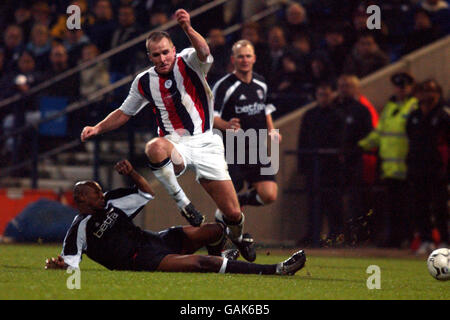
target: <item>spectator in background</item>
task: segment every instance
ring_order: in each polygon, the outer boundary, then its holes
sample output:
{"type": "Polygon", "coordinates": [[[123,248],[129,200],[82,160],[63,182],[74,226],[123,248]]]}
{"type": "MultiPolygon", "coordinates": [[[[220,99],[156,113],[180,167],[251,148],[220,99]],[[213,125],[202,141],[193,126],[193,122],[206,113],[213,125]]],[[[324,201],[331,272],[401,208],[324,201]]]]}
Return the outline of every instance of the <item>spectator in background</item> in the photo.
{"type": "Polygon", "coordinates": [[[383,67],[389,63],[389,58],[379,47],[372,33],[367,32],[360,35],[351,52],[347,57],[343,67],[343,72],[357,75],[360,79],[383,67]]]}
{"type": "Polygon", "coordinates": [[[23,39],[25,43],[29,41],[29,35],[30,35],[33,24],[33,22],[31,14],[30,5],[24,2],[21,2],[16,8],[14,12],[14,16],[15,24],[19,26],[23,31],[23,39]]]}
{"type": "MultiPolygon", "coordinates": [[[[135,72],[138,61],[146,60],[144,47],[140,42],[140,44],[133,46],[114,55],[110,59],[110,71],[113,75],[113,82],[122,78],[128,74],[135,72]]],[[[136,20],[133,7],[129,6],[120,6],[118,13],[118,25],[112,34],[110,47],[115,48],[139,36],[142,32],[136,24],[136,20]]]]}
{"type": "Polygon", "coordinates": [[[308,70],[310,70],[310,77],[309,81],[312,83],[312,87],[315,89],[317,85],[324,82],[329,83],[334,86],[336,82],[336,74],[333,63],[328,58],[326,55],[318,54],[314,54],[311,60],[308,70]]]}
{"type": "Polygon", "coordinates": [[[262,39],[261,34],[260,25],[256,22],[250,22],[244,24],[241,31],[241,39],[248,40],[252,43],[255,49],[255,54],[257,58],[254,67],[255,72],[261,75],[266,79],[270,78],[269,77],[270,71],[270,52],[268,44],[262,39]]]}
{"type": "Polygon", "coordinates": [[[24,47],[23,38],[23,34],[22,30],[19,26],[15,25],[9,25],[6,29],[3,36],[3,46],[5,65],[5,69],[10,69],[17,61],[21,52],[23,51],[24,47]]]}
{"type": "Polygon", "coordinates": [[[286,38],[289,43],[292,43],[294,39],[298,36],[308,34],[311,36],[311,30],[308,25],[307,20],[307,13],[305,9],[301,4],[296,2],[291,2],[293,3],[289,4],[285,11],[285,16],[286,20],[284,24],[283,23],[283,28],[286,34],[286,38]]]}
{"type": "MultiPolygon", "coordinates": [[[[126,76],[135,72],[142,66],[146,64],[147,60],[145,51],[145,47],[141,42],[112,56],[109,60],[109,70],[112,83],[118,81],[126,76]]],[[[118,10],[118,25],[112,35],[110,47],[115,48],[135,38],[143,32],[136,24],[135,12],[132,6],[128,5],[121,5],[118,10]]],[[[127,96],[129,88],[127,86],[123,86],[114,90],[113,104],[120,104],[124,99],[127,96]]]]}
{"type": "Polygon", "coordinates": [[[429,13],[433,24],[441,29],[444,35],[450,34],[450,6],[448,1],[440,0],[421,0],[420,7],[425,10],[429,13]]]}
{"type": "Polygon", "coordinates": [[[83,29],[74,29],[72,30],[66,29],[64,33],[63,41],[62,43],[66,49],[69,56],[69,64],[71,68],[77,65],[81,57],[82,48],[86,45],[90,43],[90,40],[84,32],[83,29]]]}
{"type": "MultiPolygon", "coordinates": [[[[80,72],[80,93],[83,98],[87,98],[92,94],[105,87],[110,84],[110,76],[107,65],[105,61],[102,61],[87,68],[80,72]]],[[[86,123],[96,123],[105,117],[110,112],[105,107],[106,103],[102,102],[103,98],[98,98],[94,103],[90,105],[88,113],[86,108],[78,110],[80,111],[75,114],[80,124],[78,128],[81,132],[81,124],[86,123]]],[[[93,44],[88,44],[83,47],[80,63],[84,63],[95,59],[99,54],[98,48],[93,44]]]]}
{"type": "MultiPolygon", "coordinates": [[[[61,98],[67,98],[67,103],[71,103],[80,98],[79,97],[80,83],[80,78],[79,74],[75,73],[59,81],[58,81],[42,91],[42,95],[45,96],[61,98]]],[[[48,80],[70,69],[69,59],[67,51],[63,45],[59,43],[55,43],[52,47],[49,57],[50,64],[44,72],[44,80],[48,80]]],[[[76,111],[68,114],[67,134],[62,139],[56,138],[46,143],[44,147],[48,148],[52,147],[52,143],[57,145],[71,136],[74,137],[79,135],[79,123],[76,111]]]]}
{"type": "MultiPolygon", "coordinates": [[[[364,212],[362,186],[363,188],[363,160],[362,153],[358,145],[359,140],[363,138],[373,129],[371,116],[369,111],[355,99],[354,83],[353,75],[342,74],[338,80],[338,95],[334,101],[337,109],[343,114],[344,124],[343,133],[341,139],[341,147],[343,151],[342,159],[343,161],[344,195],[346,201],[345,212],[345,218],[354,221],[359,218],[365,216],[368,212],[364,212]]],[[[352,244],[359,240],[357,234],[353,234],[351,229],[347,228],[345,238],[348,243],[352,244]]],[[[352,226],[349,223],[348,227],[352,226]]]]}
{"type": "Polygon", "coordinates": [[[305,66],[309,64],[310,63],[311,53],[313,50],[313,45],[310,36],[307,34],[296,34],[293,40],[290,42],[290,46],[301,54],[303,62],[305,66]]]}
{"type": "Polygon", "coordinates": [[[281,64],[280,68],[276,73],[274,79],[277,79],[272,95],[272,101],[277,107],[277,118],[298,108],[309,101],[304,91],[304,88],[301,84],[305,82],[305,76],[302,58],[301,54],[296,50],[292,49],[285,52],[281,59],[281,64]]]}
{"type": "Polygon", "coordinates": [[[45,26],[49,29],[51,27],[53,23],[53,19],[51,14],[51,10],[47,2],[45,1],[37,1],[32,5],[31,10],[32,17],[33,21],[33,25],[36,24],[40,24],[45,26]]]}
{"type": "Polygon", "coordinates": [[[448,225],[449,217],[447,204],[448,198],[448,170],[450,135],[450,108],[443,103],[442,96],[442,88],[435,80],[426,80],[417,86],[416,95],[418,100],[419,108],[412,112],[407,121],[406,130],[409,141],[409,150],[406,161],[408,169],[408,179],[411,188],[412,214],[415,229],[420,235],[422,243],[416,253],[424,254],[433,250],[436,246],[443,247],[448,247],[449,240],[448,235],[448,225]],[[432,233],[433,227],[438,229],[440,239],[435,238],[433,243],[432,233]]]}
{"type": "Polygon", "coordinates": [[[342,170],[338,150],[341,146],[341,138],[343,133],[344,123],[341,113],[333,102],[333,90],[331,84],[321,83],[316,88],[317,105],[304,114],[301,125],[298,146],[300,150],[298,161],[299,173],[305,175],[306,187],[308,191],[308,222],[307,235],[303,240],[304,244],[310,244],[314,247],[320,246],[323,214],[328,217],[329,234],[327,238],[335,241],[343,230],[342,196],[341,191],[342,170]],[[335,149],[336,153],[322,154],[317,153],[318,148],[335,149]]]}
{"type": "Polygon", "coordinates": [[[349,47],[347,44],[344,33],[344,28],[340,26],[331,26],[325,30],[324,42],[323,46],[320,50],[321,53],[322,51],[327,55],[331,61],[335,71],[338,75],[342,73],[343,65],[347,56],[349,53],[349,47]]]}
{"type": "MultiPolygon", "coordinates": [[[[110,79],[107,65],[104,60],[100,62],[95,64],[88,68],[87,68],[80,72],[80,93],[83,98],[87,98],[91,94],[92,94],[105,87],[110,83],[110,79]]],[[[99,55],[99,51],[97,47],[93,44],[88,44],[83,47],[82,52],[80,63],[84,63],[92,60],[99,55]]]]}
{"type": "Polygon", "coordinates": [[[404,41],[402,53],[404,55],[409,53],[417,49],[433,42],[439,38],[440,32],[437,28],[433,26],[431,19],[427,11],[422,9],[423,10],[417,10],[414,15],[414,30],[408,35],[404,41]]]}
{"type": "Polygon", "coordinates": [[[52,40],[50,36],[48,28],[44,25],[40,24],[35,24],[31,31],[30,40],[27,44],[26,47],[28,51],[32,52],[35,58],[36,66],[39,70],[43,70],[46,68],[48,61],[48,55],[50,51],[52,43],[52,40]]]}
{"type": "Polygon", "coordinates": [[[151,30],[162,25],[163,25],[169,21],[169,19],[168,14],[161,10],[157,10],[155,11],[153,10],[149,12],[149,29],[151,30]]]}
{"type": "MultiPolygon", "coordinates": [[[[198,26],[198,32],[201,34],[207,34],[209,30],[218,28],[219,29],[224,29],[225,27],[223,6],[216,6],[206,11],[201,15],[192,18],[192,23],[198,26]]],[[[198,8],[210,2],[210,0],[192,0],[192,8],[198,8]]],[[[170,13],[174,14],[175,10],[170,13]]]]}
{"type": "Polygon", "coordinates": [[[268,35],[268,40],[270,59],[268,62],[269,66],[269,75],[267,79],[269,83],[269,87],[275,87],[279,79],[276,79],[275,74],[281,69],[282,65],[282,58],[288,49],[288,45],[286,39],[285,34],[283,30],[280,26],[274,26],[269,30],[268,35]]]}
{"type": "MultiPolygon", "coordinates": [[[[30,51],[23,50],[19,57],[16,68],[6,74],[0,81],[0,86],[2,89],[2,96],[5,97],[14,95],[18,93],[27,94],[31,87],[32,87],[41,80],[41,74],[36,70],[34,57],[30,51]]],[[[26,97],[8,106],[5,115],[0,124],[5,133],[18,128],[23,127],[26,123],[39,120],[39,113],[36,109],[36,105],[35,96],[26,96],[26,97]]],[[[2,151],[4,156],[9,153],[13,164],[18,163],[27,158],[30,152],[31,138],[28,132],[25,134],[9,138],[6,142],[6,149],[2,151]]]]}
{"type": "MultiPolygon", "coordinates": [[[[47,80],[52,78],[69,69],[69,60],[68,56],[67,51],[63,45],[56,42],[52,47],[50,52],[49,57],[50,64],[44,72],[44,79],[47,80]]],[[[69,101],[72,101],[78,98],[79,92],[79,78],[78,74],[74,74],[62,80],[57,82],[44,90],[44,94],[50,96],[61,96],[69,98],[69,101]]]]}
{"type": "Polygon", "coordinates": [[[230,68],[230,59],[231,51],[229,47],[226,43],[225,37],[221,29],[211,29],[208,34],[209,45],[211,54],[214,58],[214,63],[210,69],[208,73],[208,82],[212,87],[215,83],[215,82],[224,76],[229,72],[231,72],[230,68]]]}
{"type": "Polygon", "coordinates": [[[86,33],[92,42],[98,47],[101,52],[104,52],[110,49],[111,39],[110,37],[116,28],[116,23],[114,19],[111,4],[109,0],[98,0],[94,7],[94,12],[95,22],[87,26],[86,33]]]}
{"type": "Polygon", "coordinates": [[[391,79],[395,92],[384,107],[377,128],[373,130],[363,139],[359,141],[359,145],[366,151],[376,151],[381,162],[381,172],[380,181],[382,188],[382,192],[378,200],[374,204],[375,208],[377,229],[383,231],[378,242],[382,246],[399,248],[412,238],[409,227],[408,192],[406,180],[407,169],[406,164],[406,158],[408,151],[408,139],[406,135],[406,122],[409,115],[417,106],[417,99],[413,96],[414,78],[407,73],[401,72],[393,75],[391,79]],[[395,228],[401,225],[405,227],[395,228]]]}
{"type": "Polygon", "coordinates": [[[363,2],[354,12],[352,16],[352,28],[350,32],[349,38],[351,45],[358,41],[359,35],[363,33],[369,33],[373,35],[375,41],[382,50],[387,50],[387,39],[388,31],[386,28],[383,20],[381,20],[381,29],[374,29],[368,30],[367,23],[369,16],[366,11],[369,4],[363,2]]]}

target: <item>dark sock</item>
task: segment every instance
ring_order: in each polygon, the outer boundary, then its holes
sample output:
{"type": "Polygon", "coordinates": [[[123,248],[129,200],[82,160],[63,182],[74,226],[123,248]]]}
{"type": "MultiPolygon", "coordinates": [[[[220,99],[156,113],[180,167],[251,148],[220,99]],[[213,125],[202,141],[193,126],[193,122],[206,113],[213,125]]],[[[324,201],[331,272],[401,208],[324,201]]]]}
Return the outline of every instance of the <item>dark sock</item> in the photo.
{"type": "Polygon", "coordinates": [[[220,238],[220,239],[206,246],[208,253],[208,255],[219,256],[221,256],[221,253],[224,248],[226,241],[225,228],[227,227],[224,227],[224,229],[220,238]]]}
{"type": "Polygon", "coordinates": [[[242,206],[246,205],[259,206],[265,205],[260,201],[258,199],[259,197],[257,198],[258,195],[255,189],[252,189],[244,193],[238,195],[239,204],[242,206]]]}
{"type": "Polygon", "coordinates": [[[171,161],[170,157],[169,157],[158,163],[153,163],[149,161],[149,167],[153,170],[157,170],[167,165],[171,161]]]}
{"type": "Polygon", "coordinates": [[[276,273],[276,264],[268,265],[256,264],[242,261],[228,260],[226,268],[225,273],[229,273],[250,274],[260,274],[271,275],[276,273]]]}

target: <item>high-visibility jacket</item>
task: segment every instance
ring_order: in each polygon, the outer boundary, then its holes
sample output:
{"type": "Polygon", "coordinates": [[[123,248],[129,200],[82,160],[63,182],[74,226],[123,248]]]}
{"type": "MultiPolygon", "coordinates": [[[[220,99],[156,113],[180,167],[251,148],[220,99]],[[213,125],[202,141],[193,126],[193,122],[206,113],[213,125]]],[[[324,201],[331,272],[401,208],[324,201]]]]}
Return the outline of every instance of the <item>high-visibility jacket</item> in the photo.
{"type": "Polygon", "coordinates": [[[417,108],[417,100],[414,96],[402,101],[396,101],[392,99],[386,104],[381,114],[377,127],[357,144],[365,150],[372,150],[378,147],[378,152],[381,162],[381,178],[390,178],[402,180],[406,179],[407,170],[406,163],[406,157],[408,153],[408,139],[406,133],[406,125],[409,114],[417,108]]]}

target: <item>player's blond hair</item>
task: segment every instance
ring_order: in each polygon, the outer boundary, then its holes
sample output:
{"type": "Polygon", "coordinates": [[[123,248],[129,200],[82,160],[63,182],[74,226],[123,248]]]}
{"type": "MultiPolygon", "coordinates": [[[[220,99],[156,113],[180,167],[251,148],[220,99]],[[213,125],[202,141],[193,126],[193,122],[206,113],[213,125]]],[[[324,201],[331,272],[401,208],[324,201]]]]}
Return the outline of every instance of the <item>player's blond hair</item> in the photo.
{"type": "Polygon", "coordinates": [[[232,47],[232,52],[233,56],[236,55],[237,51],[239,48],[248,46],[252,48],[254,52],[254,50],[255,50],[253,45],[249,40],[244,39],[237,41],[232,47]]]}
{"type": "Polygon", "coordinates": [[[155,31],[150,33],[146,40],[146,46],[148,54],[150,52],[149,47],[149,43],[152,42],[157,42],[163,39],[164,38],[168,39],[168,40],[172,47],[174,45],[170,36],[167,32],[163,31],[155,31]]]}

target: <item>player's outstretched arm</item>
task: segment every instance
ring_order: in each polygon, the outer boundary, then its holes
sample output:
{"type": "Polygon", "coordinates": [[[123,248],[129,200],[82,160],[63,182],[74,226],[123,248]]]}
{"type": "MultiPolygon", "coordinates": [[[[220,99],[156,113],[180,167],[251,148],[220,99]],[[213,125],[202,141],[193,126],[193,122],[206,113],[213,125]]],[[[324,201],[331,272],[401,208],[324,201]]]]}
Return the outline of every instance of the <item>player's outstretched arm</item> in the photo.
{"type": "Polygon", "coordinates": [[[269,113],[266,117],[267,126],[269,133],[270,138],[271,136],[272,141],[275,141],[281,143],[282,139],[282,135],[278,132],[275,129],[273,122],[272,116],[269,113]]]}
{"type": "Polygon", "coordinates": [[[233,118],[228,121],[226,121],[221,118],[217,116],[215,116],[214,119],[214,124],[213,122],[214,127],[220,130],[224,130],[224,131],[228,129],[237,130],[241,128],[240,123],[240,119],[238,118],[233,118]]]}
{"type": "Polygon", "coordinates": [[[46,259],[45,269],[67,269],[69,266],[65,263],[63,258],[60,256],[59,255],[56,259],[54,258],[46,259]]]}
{"type": "Polygon", "coordinates": [[[188,37],[192,45],[196,51],[200,61],[205,62],[207,58],[210,54],[210,49],[206,41],[203,36],[193,29],[191,25],[190,16],[188,12],[184,9],[180,9],[175,12],[175,17],[178,23],[184,31],[188,37]]]}
{"type": "Polygon", "coordinates": [[[93,127],[89,126],[84,127],[81,133],[81,141],[85,141],[94,136],[107,132],[114,130],[120,127],[126,123],[130,118],[130,116],[123,113],[120,109],[116,109],[116,110],[112,112],[103,120],[93,127]]]}
{"type": "Polygon", "coordinates": [[[150,186],[150,185],[146,179],[134,170],[133,166],[131,164],[128,160],[122,160],[115,165],[115,170],[120,174],[129,176],[140,190],[153,196],[154,196],[154,192],[150,186]]]}

